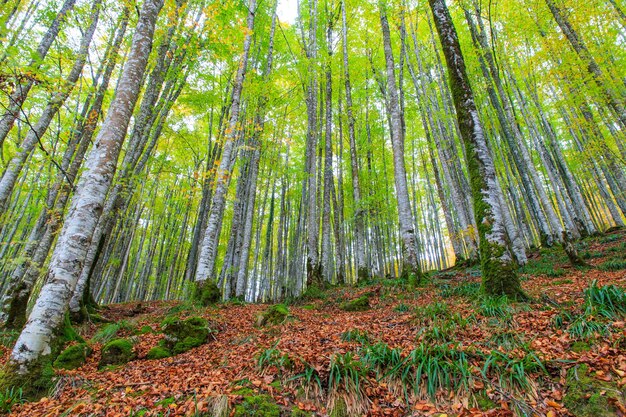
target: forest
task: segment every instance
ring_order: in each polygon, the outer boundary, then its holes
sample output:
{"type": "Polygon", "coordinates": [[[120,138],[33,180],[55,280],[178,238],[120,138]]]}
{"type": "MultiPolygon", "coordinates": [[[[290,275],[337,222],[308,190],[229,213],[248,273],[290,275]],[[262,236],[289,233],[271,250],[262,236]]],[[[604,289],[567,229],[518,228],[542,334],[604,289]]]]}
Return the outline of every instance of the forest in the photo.
{"type": "Polygon", "coordinates": [[[626,407],[626,1],[617,0],[0,0],[0,415],[39,416],[349,417],[368,416],[625,417],[626,407]]]}

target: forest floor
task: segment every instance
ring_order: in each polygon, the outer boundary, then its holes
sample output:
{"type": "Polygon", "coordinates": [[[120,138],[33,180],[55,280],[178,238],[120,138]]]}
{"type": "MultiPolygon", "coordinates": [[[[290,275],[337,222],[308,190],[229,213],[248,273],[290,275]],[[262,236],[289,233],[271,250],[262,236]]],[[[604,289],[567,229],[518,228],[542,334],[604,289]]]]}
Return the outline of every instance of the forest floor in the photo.
{"type": "MultiPolygon", "coordinates": [[[[480,273],[477,267],[432,273],[428,284],[411,289],[397,280],[375,280],[363,286],[331,288],[288,304],[289,317],[278,325],[257,326],[258,315],[268,310],[269,305],[225,303],[204,309],[174,302],[128,303],[107,306],[101,313],[114,323],[108,325],[88,323],[77,330],[87,340],[107,325],[109,336],[131,338],[138,358],[123,365],[98,369],[102,343],[91,341],[94,350],[84,365],[74,370],[59,370],[55,390],[39,401],[14,406],[12,415],[19,416],[338,416],[370,415],[375,416],[513,416],[625,416],[626,352],[625,305],[613,305],[617,301],[626,301],[626,233],[615,232],[579,242],[579,248],[592,268],[573,269],[559,248],[537,251],[523,269],[523,287],[533,301],[515,304],[504,299],[483,299],[479,294],[480,273]],[[207,343],[173,357],[148,360],[145,354],[162,340],[161,323],[167,315],[206,317],[213,332],[207,343]],[[344,302],[366,296],[370,307],[363,311],[343,311],[344,302]]],[[[9,355],[9,348],[3,348],[3,362],[9,355]]]]}

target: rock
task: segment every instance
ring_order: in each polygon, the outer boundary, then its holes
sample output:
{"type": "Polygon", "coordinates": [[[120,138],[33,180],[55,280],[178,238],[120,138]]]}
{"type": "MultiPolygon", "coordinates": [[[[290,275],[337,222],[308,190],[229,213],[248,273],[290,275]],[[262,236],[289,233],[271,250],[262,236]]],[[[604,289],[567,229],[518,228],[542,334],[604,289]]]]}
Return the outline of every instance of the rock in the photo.
{"type": "Polygon", "coordinates": [[[137,356],[133,348],[133,344],[129,339],[119,338],[111,341],[104,345],[102,349],[100,362],[98,366],[100,369],[109,365],[117,365],[124,364],[136,358],[137,356]]]}
{"type": "Polygon", "coordinates": [[[340,309],[346,311],[364,311],[370,308],[369,302],[369,298],[367,296],[363,296],[356,299],[348,301],[340,305],[340,309]]]}
{"type": "Polygon", "coordinates": [[[85,343],[80,343],[68,347],[57,357],[53,364],[53,368],[71,370],[79,367],[85,362],[87,357],[92,353],[92,348],[85,343]]]}
{"type": "Polygon", "coordinates": [[[257,317],[257,326],[277,325],[283,323],[289,315],[289,311],[288,307],[283,304],[277,304],[272,306],[267,310],[263,313],[257,317]]]}
{"type": "Polygon", "coordinates": [[[146,359],[159,359],[166,358],[172,356],[172,354],[170,350],[164,347],[160,346],[156,346],[149,350],[146,356],[146,359]]]}
{"type": "Polygon", "coordinates": [[[165,334],[164,347],[170,350],[173,355],[179,354],[201,345],[207,342],[209,333],[208,323],[207,320],[201,317],[191,317],[185,320],[175,317],[168,317],[163,321],[162,326],[163,333],[165,334]]]}

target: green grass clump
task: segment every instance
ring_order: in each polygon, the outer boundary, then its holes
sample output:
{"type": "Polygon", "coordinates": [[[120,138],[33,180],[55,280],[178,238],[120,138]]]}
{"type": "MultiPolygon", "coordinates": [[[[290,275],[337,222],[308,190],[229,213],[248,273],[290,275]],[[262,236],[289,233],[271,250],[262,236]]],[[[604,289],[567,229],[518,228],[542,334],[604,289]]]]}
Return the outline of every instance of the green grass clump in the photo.
{"type": "Polygon", "coordinates": [[[340,337],[342,341],[347,342],[357,342],[363,345],[368,345],[371,340],[370,336],[367,331],[359,329],[352,329],[342,333],[340,337]]]}
{"type": "Polygon", "coordinates": [[[617,241],[620,239],[620,235],[616,234],[609,234],[611,235],[606,235],[597,240],[599,241],[598,242],[603,244],[616,242],[617,241]]]}
{"type": "Polygon", "coordinates": [[[626,315],[626,292],[621,288],[614,285],[606,285],[599,288],[595,279],[585,291],[585,296],[587,303],[597,311],[601,315],[609,319],[618,319],[626,315]]]}
{"type": "Polygon", "coordinates": [[[599,321],[589,312],[585,312],[585,314],[579,316],[567,327],[567,331],[573,339],[582,340],[587,340],[591,338],[608,334],[609,328],[606,324],[599,321]]]}
{"type": "Polygon", "coordinates": [[[401,303],[397,305],[392,309],[396,312],[402,313],[407,312],[411,309],[410,308],[407,304],[401,303]]]}
{"type": "Polygon", "coordinates": [[[270,367],[274,367],[281,371],[284,369],[289,369],[292,367],[293,363],[288,354],[284,353],[280,350],[276,348],[277,343],[275,345],[260,352],[257,358],[257,368],[262,372],[266,369],[270,367]]]}
{"type": "Polygon", "coordinates": [[[447,344],[435,345],[422,343],[414,350],[409,353],[402,365],[391,371],[391,373],[399,373],[401,379],[406,386],[412,386],[416,394],[426,394],[433,400],[438,390],[445,389],[455,393],[468,392],[471,387],[470,383],[472,379],[471,368],[467,355],[464,351],[455,346],[447,344]]]}
{"type": "Polygon", "coordinates": [[[11,410],[14,405],[24,403],[23,392],[21,388],[16,388],[12,387],[0,392],[0,414],[8,414],[11,410]]]}
{"type": "MultiPolygon", "coordinates": [[[[499,351],[493,350],[485,359],[485,363],[481,373],[486,380],[495,380],[497,384],[500,388],[517,395],[523,395],[528,398],[535,399],[537,389],[532,374],[542,373],[547,374],[545,367],[536,354],[532,352],[528,353],[522,358],[513,357],[499,351]]],[[[514,401],[513,405],[517,412],[517,415],[532,415],[532,409],[529,405],[522,401],[514,401]]]]}
{"type": "Polygon", "coordinates": [[[319,373],[315,367],[308,363],[303,361],[304,366],[302,372],[299,373],[288,379],[287,381],[291,381],[298,380],[301,384],[304,389],[305,393],[313,389],[319,392],[323,391],[322,390],[322,383],[321,378],[319,373]]]}
{"type": "Polygon", "coordinates": [[[438,302],[433,303],[429,304],[424,307],[416,312],[416,319],[420,322],[428,321],[432,321],[436,319],[441,319],[448,318],[450,315],[449,307],[446,303],[438,302]]]}
{"type": "Polygon", "coordinates": [[[380,342],[363,348],[360,353],[362,357],[362,362],[370,369],[376,372],[378,378],[386,374],[389,369],[393,369],[401,365],[404,360],[401,354],[401,349],[397,348],[392,349],[385,342],[380,342]]]}
{"type": "Polygon", "coordinates": [[[485,317],[493,317],[506,319],[510,319],[512,316],[512,309],[506,296],[501,296],[499,297],[484,297],[478,307],[478,311],[485,317]]]}
{"type": "Polygon", "coordinates": [[[445,343],[452,342],[456,326],[450,321],[440,321],[435,324],[431,325],[433,326],[422,328],[418,333],[418,338],[421,342],[426,343],[445,343]]]}
{"type": "Polygon", "coordinates": [[[526,343],[522,336],[515,331],[504,331],[493,334],[489,340],[488,345],[495,349],[502,348],[507,351],[522,347],[522,348],[526,348],[526,343]]]}
{"type": "Polygon", "coordinates": [[[358,360],[352,352],[347,352],[344,354],[336,354],[331,358],[328,381],[328,387],[329,391],[335,391],[342,387],[348,392],[360,396],[360,383],[367,373],[367,368],[358,360]]]}
{"type": "Polygon", "coordinates": [[[477,282],[468,282],[460,284],[454,287],[447,285],[441,288],[438,294],[443,297],[457,296],[471,298],[477,298],[480,294],[481,288],[481,284],[477,282]]]}
{"type": "Polygon", "coordinates": [[[20,332],[17,330],[3,330],[1,331],[0,332],[0,345],[9,348],[13,346],[17,340],[19,336],[20,332]]]}
{"type": "Polygon", "coordinates": [[[598,269],[602,270],[603,271],[616,271],[624,269],[626,269],[626,259],[615,258],[611,258],[602,263],[598,265],[598,269]]]}
{"type": "Polygon", "coordinates": [[[120,321],[115,323],[109,323],[104,326],[93,336],[92,341],[102,343],[106,343],[116,338],[120,331],[129,331],[134,329],[132,324],[125,320],[120,321]]]}

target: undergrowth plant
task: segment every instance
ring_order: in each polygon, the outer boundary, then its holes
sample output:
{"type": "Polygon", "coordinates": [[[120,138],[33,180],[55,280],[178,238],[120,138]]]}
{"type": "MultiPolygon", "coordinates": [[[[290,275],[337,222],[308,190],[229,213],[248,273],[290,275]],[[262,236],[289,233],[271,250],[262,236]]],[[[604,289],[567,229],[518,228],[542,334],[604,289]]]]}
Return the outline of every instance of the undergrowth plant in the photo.
{"type": "Polygon", "coordinates": [[[319,373],[317,369],[306,361],[302,361],[303,367],[303,371],[287,379],[287,382],[297,381],[304,391],[306,397],[308,398],[311,392],[321,395],[323,391],[323,386],[321,378],[319,373]]]}
{"type": "Polygon", "coordinates": [[[400,372],[399,376],[407,386],[413,387],[413,391],[421,398],[427,396],[434,400],[438,390],[445,389],[455,393],[460,396],[469,395],[472,379],[471,367],[466,353],[456,346],[447,344],[435,345],[422,343],[408,355],[403,364],[391,370],[391,374],[400,372]]]}
{"type": "Polygon", "coordinates": [[[20,404],[24,402],[22,390],[21,388],[14,388],[12,387],[0,392],[0,414],[7,414],[11,411],[12,407],[16,404],[20,404]]]}
{"type": "Polygon", "coordinates": [[[606,285],[599,288],[595,279],[585,291],[585,297],[588,305],[595,309],[599,315],[603,316],[609,319],[617,319],[626,316],[626,293],[623,289],[613,285],[606,285]]]}
{"type": "Polygon", "coordinates": [[[345,342],[357,342],[363,345],[368,345],[371,340],[370,336],[367,331],[359,329],[353,329],[346,331],[341,334],[341,340],[345,342]]]}
{"type": "Polygon", "coordinates": [[[430,321],[431,322],[439,318],[446,318],[450,316],[449,306],[445,303],[439,302],[435,302],[425,306],[421,309],[416,311],[415,317],[416,321],[422,323],[430,321]]]}
{"type": "Polygon", "coordinates": [[[481,288],[481,284],[478,282],[466,282],[453,287],[447,284],[441,287],[438,293],[441,297],[460,296],[460,297],[475,298],[479,296],[481,288]]]}
{"type": "Polygon", "coordinates": [[[292,362],[288,354],[284,353],[280,350],[276,348],[277,344],[274,344],[273,346],[262,351],[260,353],[257,358],[257,368],[263,373],[267,368],[272,367],[276,367],[280,371],[291,368],[292,362]]]}
{"type": "Polygon", "coordinates": [[[347,394],[358,398],[362,398],[361,381],[367,374],[368,370],[360,360],[351,352],[347,352],[344,354],[336,354],[331,358],[329,370],[328,383],[328,389],[329,393],[335,393],[342,388],[347,394]]]}
{"type": "Polygon", "coordinates": [[[404,360],[401,349],[397,348],[392,349],[385,342],[378,342],[378,343],[368,346],[361,350],[362,363],[376,373],[378,379],[384,376],[387,370],[394,368],[400,365],[404,360]]]}
{"type": "Polygon", "coordinates": [[[493,317],[505,319],[512,319],[512,309],[506,296],[501,296],[499,297],[483,297],[478,307],[478,311],[485,317],[493,317]]]}
{"type": "Polygon", "coordinates": [[[120,321],[115,323],[109,323],[104,326],[93,336],[92,340],[95,342],[106,343],[116,338],[120,331],[131,331],[134,327],[131,323],[125,320],[120,321]]]}

